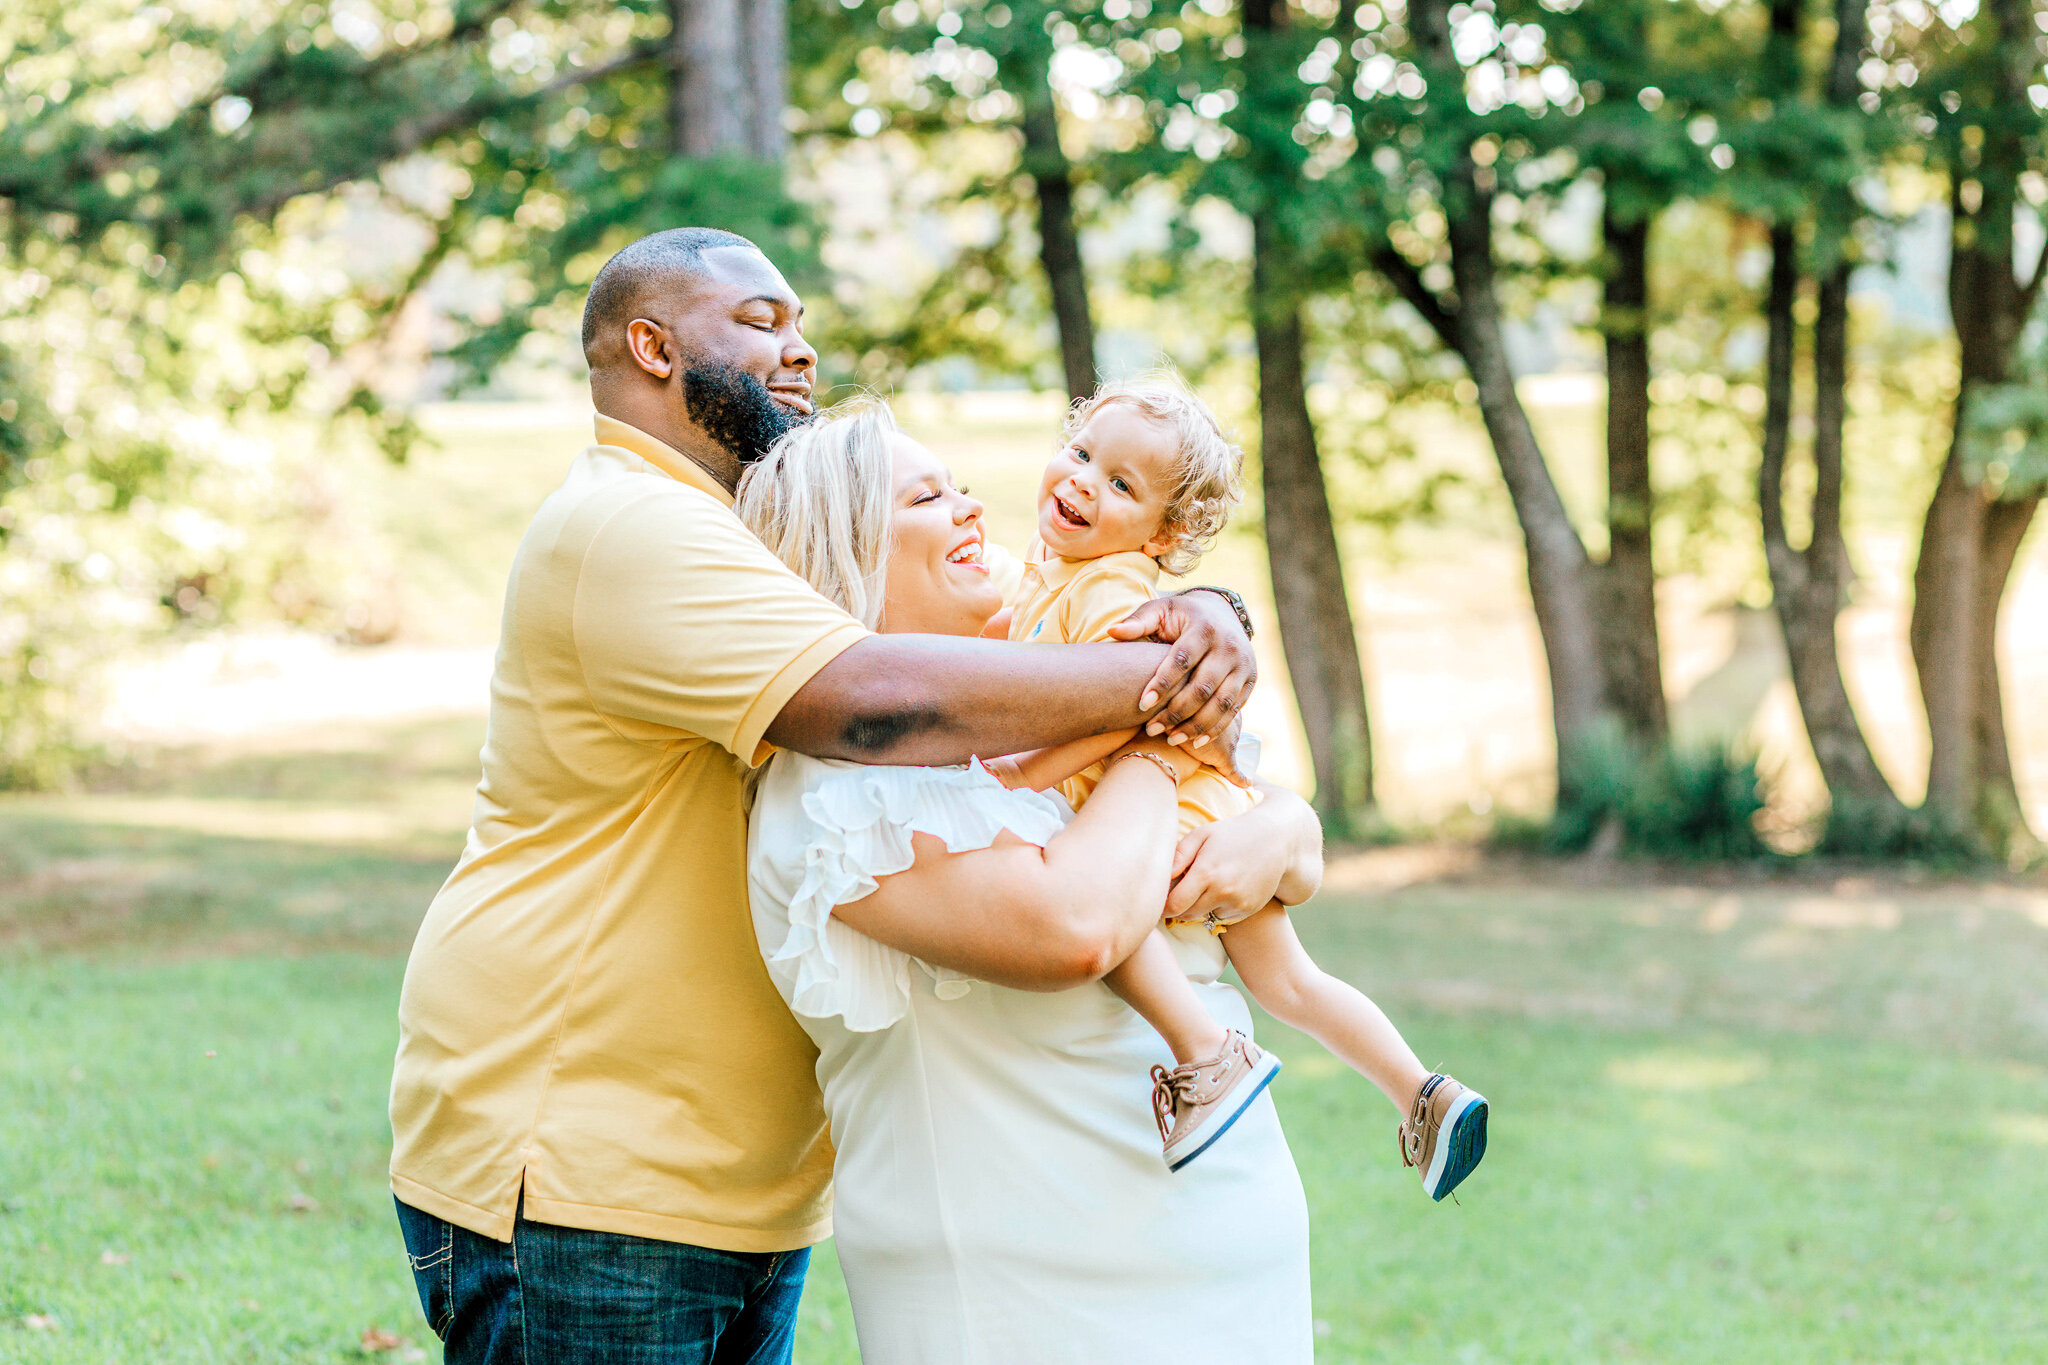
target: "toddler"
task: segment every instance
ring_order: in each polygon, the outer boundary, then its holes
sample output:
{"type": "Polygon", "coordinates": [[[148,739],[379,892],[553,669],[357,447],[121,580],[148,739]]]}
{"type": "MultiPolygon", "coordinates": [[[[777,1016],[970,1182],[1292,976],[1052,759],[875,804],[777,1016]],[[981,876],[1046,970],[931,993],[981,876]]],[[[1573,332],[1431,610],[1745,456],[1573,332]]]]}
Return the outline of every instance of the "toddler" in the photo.
{"type": "MultiPolygon", "coordinates": [[[[1159,575],[1192,569],[1239,499],[1242,456],[1204,403],[1176,379],[1105,386],[1075,408],[1066,427],[1066,443],[1047,466],[1039,493],[1038,533],[1010,619],[1010,639],[1070,644],[1107,640],[1109,629],[1156,594],[1159,575]]],[[[1484,1097],[1446,1076],[1428,1072],[1379,1008],[1358,990],[1322,971],[1306,954],[1278,900],[1229,929],[1221,942],[1245,986],[1271,1015],[1314,1037],[1376,1085],[1405,1115],[1397,1131],[1403,1163],[1419,1168],[1426,1193],[1439,1200],[1468,1175],[1484,1153],[1487,1107],[1484,1097]]],[[[1154,1068],[1154,1104],[1168,1165],[1178,1171],[1217,1141],[1278,1072],[1280,1061],[1210,1016],[1157,929],[1104,982],[1162,1034],[1178,1065],[1154,1068]]],[[[1099,762],[1128,736],[1114,735],[995,760],[988,767],[1010,786],[1058,787],[1077,809],[1103,773],[1099,762]]],[[[1179,782],[1180,832],[1241,812],[1255,799],[1210,768],[1202,768],[1179,782]]]]}

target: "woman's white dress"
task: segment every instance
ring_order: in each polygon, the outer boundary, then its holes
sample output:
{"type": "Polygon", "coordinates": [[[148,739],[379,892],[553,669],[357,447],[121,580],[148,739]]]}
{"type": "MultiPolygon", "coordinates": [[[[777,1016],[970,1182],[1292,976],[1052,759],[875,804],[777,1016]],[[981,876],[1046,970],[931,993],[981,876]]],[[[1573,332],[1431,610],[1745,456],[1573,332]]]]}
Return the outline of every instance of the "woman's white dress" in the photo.
{"type": "MultiPolygon", "coordinates": [[[[1100,984],[1049,994],[1005,989],[932,967],[850,929],[830,913],[912,863],[911,831],[926,831],[957,852],[989,846],[1002,828],[1041,846],[1072,817],[1063,801],[1006,788],[980,768],[869,767],[781,753],[763,775],[750,823],[750,889],[755,926],[773,980],[819,1048],[818,1071],[836,1147],[835,1233],[866,1365],[1274,1365],[1312,1360],[1307,1217],[1302,1188],[1269,1096],[1262,1096],[1218,1144],[1177,1175],[1166,1170],[1149,1101],[1149,1067],[1172,1060],[1152,1029],[1100,984]]],[[[1250,1033],[1249,1013],[1237,991],[1218,981],[1223,953],[1206,932],[1190,931],[1175,946],[1217,1019],[1250,1033]]]]}

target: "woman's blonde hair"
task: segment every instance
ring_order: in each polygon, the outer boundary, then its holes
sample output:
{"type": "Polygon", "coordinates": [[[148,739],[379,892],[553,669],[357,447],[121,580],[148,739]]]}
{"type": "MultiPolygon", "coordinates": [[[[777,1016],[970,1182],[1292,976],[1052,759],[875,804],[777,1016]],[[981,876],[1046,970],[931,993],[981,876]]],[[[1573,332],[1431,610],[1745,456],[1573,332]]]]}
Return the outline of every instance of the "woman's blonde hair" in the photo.
{"type": "Polygon", "coordinates": [[[1176,453],[1170,476],[1163,522],[1170,544],[1157,560],[1165,572],[1176,575],[1188,573],[1214,541],[1243,495],[1242,478],[1243,450],[1232,441],[1211,409],[1177,374],[1161,369],[1127,381],[1105,384],[1092,395],[1073,404],[1062,433],[1068,441],[1093,414],[1112,403],[1125,404],[1166,427],[1173,437],[1176,453]]]}
{"type": "Polygon", "coordinates": [[[871,629],[880,626],[893,513],[891,436],[899,430],[888,407],[880,399],[864,398],[845,404],[782,437],[739,481],[735,509],[738,516],[771,551],[821,593],[871,629]]]}

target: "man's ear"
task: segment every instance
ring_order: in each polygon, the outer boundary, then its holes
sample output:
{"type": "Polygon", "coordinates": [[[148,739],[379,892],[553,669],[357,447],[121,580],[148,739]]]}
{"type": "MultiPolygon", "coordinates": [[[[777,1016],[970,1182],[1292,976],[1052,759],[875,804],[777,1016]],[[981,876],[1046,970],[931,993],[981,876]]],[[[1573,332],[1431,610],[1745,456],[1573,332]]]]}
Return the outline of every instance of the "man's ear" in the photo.
{"type": "Polygon", "coordinates": [[[672,377],[675,367],[675,355],[666,328],[657,323],[644,318],[634,318],[627,326],[627,346],[633,362],[646,373],[660,380],[666,380],[672,377]]]}

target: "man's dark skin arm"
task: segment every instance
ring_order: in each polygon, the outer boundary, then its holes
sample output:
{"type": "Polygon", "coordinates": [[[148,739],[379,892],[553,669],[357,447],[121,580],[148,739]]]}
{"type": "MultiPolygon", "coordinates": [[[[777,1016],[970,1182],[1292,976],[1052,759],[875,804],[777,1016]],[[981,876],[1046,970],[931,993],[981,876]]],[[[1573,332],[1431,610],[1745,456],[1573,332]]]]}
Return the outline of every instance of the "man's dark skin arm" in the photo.
{"type": "Polygon", "coordinates": [[[1232,776],[1238,712],[1257,675],[1250,648],[1228,604],[1199,595],[1154,600],[1132,618],[1174,638],[1171,644],[1022,645],[947,636],[901,634],[870,636],[844,651],[794,695],[767,729],[769,741],[810,755],[886,764],[944,765],[1027,750],[1145,724],[1202,749],[1202,757],[1232,776]]]}

